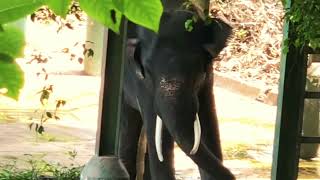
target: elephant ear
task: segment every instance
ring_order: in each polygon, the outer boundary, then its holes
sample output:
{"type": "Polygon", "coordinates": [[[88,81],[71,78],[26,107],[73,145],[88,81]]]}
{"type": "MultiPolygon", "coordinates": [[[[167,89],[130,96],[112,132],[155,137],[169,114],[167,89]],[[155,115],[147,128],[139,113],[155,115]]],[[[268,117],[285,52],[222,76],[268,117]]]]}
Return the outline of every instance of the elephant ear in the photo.
{"type": "Polygon", "coordinates": [[[206,26],[206,31],[205,35],[206,37],[204,41],[203,47],[209,52],[212,58],[215,58],[221,51],[225,46],[226,48],[226,44],[228,40],[231,36],[232,32],[232,27],[223,21],[219,19],[212,19],[211,23],[207,25],[206,26]]]}
{"type": "Polygon", "coordinates": [[[142,63],[141,54],[141,44],[142,43],[138,42],[135,47],[134,54],[133,58],[135,63],[136,69],[135,67],[136,71],[136,74],[142,79],[146,78],[145,77],[145,73],[144,68],[142,63]]]}
{"type": "Polygon", "coordinates": [[[131,67],[132,65],[135,72],[140,79],[144,79],[144,69],[141,62],[141,42],[136,38],[128,38],[127,41],[127,48],[126,55],[128,60],[128,64],[129,63],[131,67]]]}

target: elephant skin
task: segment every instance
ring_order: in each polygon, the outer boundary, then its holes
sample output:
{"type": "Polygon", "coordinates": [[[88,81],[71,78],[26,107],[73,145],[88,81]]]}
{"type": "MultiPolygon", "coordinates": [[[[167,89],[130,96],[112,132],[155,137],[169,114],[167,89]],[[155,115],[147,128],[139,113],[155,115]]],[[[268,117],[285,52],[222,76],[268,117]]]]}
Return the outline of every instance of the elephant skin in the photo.
{"type": "Polygon", "coordinates": [[[212,66],[213,60],[226,45],[228,39],[232,32],[232,28],[224,22],[218,19],[212,19],[211,23],[206,23],[199,20],[193,22],[191,31],[186,29],[185,23],[195,15],[191,12],[181,10],[177,11],[164,12],[161,18],[159,33],[157,33],[142,27],[136,27],[136,39],[129,39],[127,45],[127,52],[122,99],[122,113],[120,125],[119,144],[119,155],[126,167],[132,180],[136,177],[136,159],[139,137],[142,126],[145,127],[147,142],[147,159],[145,163],[145,171],[144,180],[175,180],[173,161],[174,142],[196,163],[199,168],[201,179],[206,180],[232,180],[236,178],[222,163],[222,153],[213,92],[213,81],[212,66]]]}

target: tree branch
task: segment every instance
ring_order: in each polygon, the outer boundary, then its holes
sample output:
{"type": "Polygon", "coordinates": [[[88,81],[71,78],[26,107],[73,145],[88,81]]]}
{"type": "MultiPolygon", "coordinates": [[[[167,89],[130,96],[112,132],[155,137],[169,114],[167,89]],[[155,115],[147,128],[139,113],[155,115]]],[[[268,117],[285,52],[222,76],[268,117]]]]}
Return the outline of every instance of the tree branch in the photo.
{"type": "Polygon", "coordinates": [[[198,14],[201,19],[206,20],[206,19],[208,15],[209,10],[209,6],[210,0],[189,0],[193,5],[198,14]]]}

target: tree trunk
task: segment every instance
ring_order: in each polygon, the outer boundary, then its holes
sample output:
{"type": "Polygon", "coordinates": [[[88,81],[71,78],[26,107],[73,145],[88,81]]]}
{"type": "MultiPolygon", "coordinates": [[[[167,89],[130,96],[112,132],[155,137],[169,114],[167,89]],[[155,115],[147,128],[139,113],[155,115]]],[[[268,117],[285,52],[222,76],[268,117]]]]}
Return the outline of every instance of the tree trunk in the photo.
{"type": "Polygon", "coordinates": [[[192,3],[201,19],[205,20],[208,14],[210,0],[162,0],[162,3],[165,11],[170,11],[178,9],[182,6],[184,2],[188,2],[188,1],[192,3]]]}
{"type": "Polygon", "coordinates": [[[208,15],[209,11],[209,7],[210,1],[208,0],[190,0],[194,6],[198,14],[201,18],[201,19],[205,20],[208,15]]]}

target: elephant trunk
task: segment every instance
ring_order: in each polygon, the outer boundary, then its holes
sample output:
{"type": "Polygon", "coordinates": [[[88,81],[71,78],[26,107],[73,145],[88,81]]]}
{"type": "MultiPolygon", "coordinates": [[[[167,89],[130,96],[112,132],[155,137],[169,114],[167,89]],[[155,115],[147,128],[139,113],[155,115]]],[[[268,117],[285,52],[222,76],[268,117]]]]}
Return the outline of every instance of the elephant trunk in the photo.
{"type": "MultiPolygon", "coordinates": [[[[162,133],[163,123],[162,119],[158,116],[157,115],[156,123],[155,134],[155,138],[156,150],[158,157],[159,161],[163,162],[162,145],[162,133]]],[[[198,150],[200,144],[201,132],[201,127],[199,117],[197,113],[196,116],[193,126],[194,132],[194,141],[193,146],[189,154],[192,155],[196,154],[198,150]]]]}
{"type": "Polygon", "coordinates": [[[153,140],[154,143],[156,154],[160,162],[164,163],[166,162],[162,153],[162,148],[165,148],[164,143],[162,146],[162,140],[165,138],[161,136],[166,129],[170,134],[177,144],[182,150],[187,155],[202,169],[207,172],[209,176],[215,179],[234,180],[235,178],[231,172],[227,168],[223,166],[222,162],[206,144],[201,141],[201,134],[202,128],[200,122],[203,122],[203,119],[199,119],[199,104],[198,93],[197,88],[190,88],[193,87],[190,83],[184,83],[187,81],[169,80],[165,79],[160,81],[160,86],[156,91],[153,102],[154,114],[153,118],[154,118],[152,125],[153,132],[150,133],[154,135],[153,140]]]}
{"type": "Polygon", "coordinates": [[[156,108],[157,116],[155,126],[156,124],[155,133],[155,144],[158,157],[160,161],[163,161],[162,148],[162,131],[164,125],[167,128],[171,135],[180,147],[183,146],[186,151],[187,155],[193,155],[197,153],[200,144],[201,132],[201,126],[198,113],[199,105],[198,99],[195,93],[184,91],[180,88],[179,91],[171,91],[169,96],[157,96],[160,98],[156,98],[156,108]]]}
{"type": "Polygon", "coordinates": [[[162,154],[162,139],[163,125],[168,130],[170,134],[178,145],[182,150],[187,155],[202,169],[208,173],[210,177],[217,179],[230,180],[234,180],[235,178],[231,172],[227,168],[223,166],[222,161],[209,149],[205,143],[201,142],[201,131],[202,131],[198,113],[198,99],[195,95],[194,98],[190,98],[190,96],[184,96],[184,99],[180,99],[178,96],[179,101],[170,102],[165,98],[156,100],[156,110],[157,116],[155,124],[155,141],[156,151],[159,161],[162,162],[165,160],[162,154]]]}

